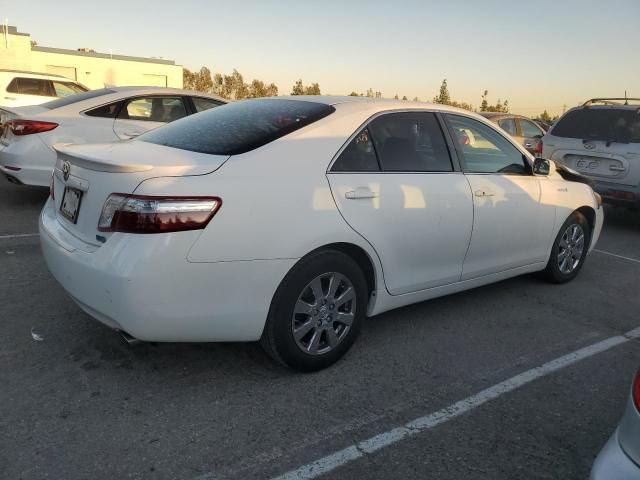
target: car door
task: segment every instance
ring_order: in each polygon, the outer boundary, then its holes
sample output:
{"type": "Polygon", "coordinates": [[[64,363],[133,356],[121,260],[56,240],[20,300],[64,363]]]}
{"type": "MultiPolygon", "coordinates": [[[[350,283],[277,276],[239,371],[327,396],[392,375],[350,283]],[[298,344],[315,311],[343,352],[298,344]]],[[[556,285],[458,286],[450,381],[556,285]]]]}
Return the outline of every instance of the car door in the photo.
{"type": "Polygon", "coordinates": [[[462,279],[465,280],[545,261],[548,253],[547,248],[555,219],[555,207],[540,203],[541,193],[539,179],[532,174],[531,168],[522,152],[515,147],[507,138],[489,125],[467,116],[448,114],[446,118],[461,165],[473,193],[474,217],[472,238],[463,267],[462,279]],[[468,132],[472,133],[474,141],[468,141],[468,132]]]}
{"type": "Polygon", "coordinates": [[[522,136],[522,144],[529,152],[534,153],[536,150],[541,140],[545,133],[543,130],[531,121],[521,118],[518,119],[522,136]]]}
{"type": "Polygon", "coordinates": [[[332,192],[341,213],[349,225],[372,245],[381,260],[387,290],[394,296],[460,281],[463,260],[470,240],[473,217],[473,211],[470,187],[463,174],[455,169],[438,119],[434,113],[426,112],[388,113],[377,117],[355,134],[330,167],[328,177],[332,192]]]}
{"type": "Polygon", "coordinates": [[[126,100],[115,119],[113,128],[116,135],[121,139],[127,139],[135,137],[147,131],[183,117],[187,115],[187,110],[182,96],[146,96],[144,97],[137,97],[126,100]]]}

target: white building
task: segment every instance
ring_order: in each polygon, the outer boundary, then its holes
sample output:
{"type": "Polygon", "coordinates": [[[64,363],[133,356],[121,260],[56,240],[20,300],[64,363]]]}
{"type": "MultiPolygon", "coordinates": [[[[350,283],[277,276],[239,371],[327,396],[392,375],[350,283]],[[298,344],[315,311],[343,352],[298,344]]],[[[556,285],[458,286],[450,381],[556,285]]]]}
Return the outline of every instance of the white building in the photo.
{"type": "Polygon", "coordinates": [[[136,57],[97,52],[87,49],[71,50],[39,46],[32,44],[30,34],[18,32],[15,26],[1,26],[0,31],[0,69],[22,70],[40,73],[51,73],[61,75],[81,83],[92,89],[102,88],[108,86],[155,86],[183,88],[183,67],[170,60],[136,57]]]}

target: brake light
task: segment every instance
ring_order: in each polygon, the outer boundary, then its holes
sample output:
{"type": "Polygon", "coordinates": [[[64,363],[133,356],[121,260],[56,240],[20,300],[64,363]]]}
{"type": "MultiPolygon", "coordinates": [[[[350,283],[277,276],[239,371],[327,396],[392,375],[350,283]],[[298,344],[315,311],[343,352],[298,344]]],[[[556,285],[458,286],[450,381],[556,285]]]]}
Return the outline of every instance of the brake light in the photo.
{"type": "Polygon", "coordinates": [[[636,408],[640,413],[640,371],[639,369],[635,376],[634,383],[632,388],[632,392],[633,400],[636,408]]]}
{"type": "Polygon", "coordinates": [[[543,141],[541,137],[538,142],[533,151],[534,154],[538,155],[542,155],[543,149],[543,141]]]}
{"type": "Polygon", "coordinates": [[[17,136],[21,136],[46,132],[55,129],[58,125],[57,123],[41,121],[25,120],[8,120],[5,125],[12,131],[12,133],[17,136]]]}
{"type": "Polygon", "coordinates": [[[103,207],[99,221],[98,230],[104,232],[117,232],[146,234],[171,232],[204,229],[223,203],[219,197],[180,197],[131,195],[114,193],[108,197],[103,207]]]}

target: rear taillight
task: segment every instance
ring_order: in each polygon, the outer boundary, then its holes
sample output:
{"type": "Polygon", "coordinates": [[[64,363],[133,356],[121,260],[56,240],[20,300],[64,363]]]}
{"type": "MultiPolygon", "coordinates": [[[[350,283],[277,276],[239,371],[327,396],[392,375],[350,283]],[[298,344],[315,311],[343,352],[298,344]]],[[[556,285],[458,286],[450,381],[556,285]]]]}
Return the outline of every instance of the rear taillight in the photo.
{"type": "Polygon", "coordinates": [[[129,195],[113,193],[108,197],[103,207],[98,226],[98,230],[104,232],[120,232],[146,234],[171,232],[203,229],[219,209],[222,203],[221,199],[217,197],[180,197],[129,195]]]}
{"type": "Polygon", "coordinates": [[[543,147],[543,141],[541,138],[536,145],[533,151],[534,154],[537,155],[542,155],[543,147]]]}
{"type": "Polygon", "coordinates": [[[21,136],[46,132],[55,129],[58,125],[57,123],[41,121],[25,120],[10,120],[5,124],[12,132],[15,136],[21,136]]]}
{"type": "Polygon", "coordinates": [[[632,394],[633,400],[636,408],[640,413],[640,370],[638,370],[635,377],[632,389],[632,394]]]}

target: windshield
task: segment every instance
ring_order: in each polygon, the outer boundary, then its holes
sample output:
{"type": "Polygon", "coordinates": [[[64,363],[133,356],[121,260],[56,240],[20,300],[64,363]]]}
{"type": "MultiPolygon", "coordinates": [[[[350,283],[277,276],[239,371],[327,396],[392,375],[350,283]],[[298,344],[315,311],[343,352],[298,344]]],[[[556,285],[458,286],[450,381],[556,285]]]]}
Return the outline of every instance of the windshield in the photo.
{"type": "Polygon", "coordinates": [[[551,132],[552,135],[560,137],[623,143],[640,143],[640,113],[637,109],[609,108],[583,108],[571,111],[561,118],[551,132]]]}
{"type": "Polygon", "coordinates": [[[138,140],[196,152],[220,155],[235,155],[251,151],[329,115],[336,110],[331,106],[316,102],[282,99],[258,99],[232,103],[190,116],[140,136],[138,140]]]}
{"type": "Polygon", "coordinates": [[[89,99],[113,93],[116,91],[109,89],[100,89],[98,90],[92,90],[81,93],[71,95],[48,102],[42,104],[41,106],[48,109],[53,109],[63,107],[75,103],[89,99]]]}

